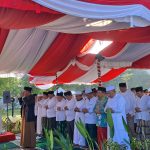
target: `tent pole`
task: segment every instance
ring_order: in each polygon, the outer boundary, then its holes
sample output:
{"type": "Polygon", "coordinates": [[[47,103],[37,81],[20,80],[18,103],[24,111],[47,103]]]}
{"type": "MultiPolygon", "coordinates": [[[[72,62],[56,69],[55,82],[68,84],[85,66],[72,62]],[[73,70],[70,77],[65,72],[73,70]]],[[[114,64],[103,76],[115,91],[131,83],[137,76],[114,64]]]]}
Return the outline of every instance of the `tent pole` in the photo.
{"type": "Polygon", "coordinates": [[[100,86],[102,86],[101,73],[101,69],[100,62],[105,58],[103,57],[99,54],[97,54],[96,57],[97,68],[98,78],[98,86],[102,87],[100,86]]]}
{"type": "Polygon", "coordinates": [[[58,80],[57,71],[56,74],[56,91],[58,94],[58,80]]]}
{"type": "Polygon", "coordinates": [[[98,86],[102,87],[100,86],[102,86],[101,76],[101,72],[100,61],[101,60],[97,59],[97,67],[98,79],[98,86]]]}

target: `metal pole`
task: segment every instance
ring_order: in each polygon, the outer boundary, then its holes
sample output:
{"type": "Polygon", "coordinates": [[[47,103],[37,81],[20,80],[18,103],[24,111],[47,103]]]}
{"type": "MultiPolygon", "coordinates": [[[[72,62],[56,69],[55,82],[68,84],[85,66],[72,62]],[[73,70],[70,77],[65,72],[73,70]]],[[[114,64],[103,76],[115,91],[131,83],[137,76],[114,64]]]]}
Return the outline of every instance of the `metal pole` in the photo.
{"type": "Polygon", "coordinates": [[[8,130],[8,102],[7,104],[7,132],[8,130]]]}
{"type": "Polygon", "coordinates": [[[12,118],[14,115],[14,101],[12,101],[12,118]]]}

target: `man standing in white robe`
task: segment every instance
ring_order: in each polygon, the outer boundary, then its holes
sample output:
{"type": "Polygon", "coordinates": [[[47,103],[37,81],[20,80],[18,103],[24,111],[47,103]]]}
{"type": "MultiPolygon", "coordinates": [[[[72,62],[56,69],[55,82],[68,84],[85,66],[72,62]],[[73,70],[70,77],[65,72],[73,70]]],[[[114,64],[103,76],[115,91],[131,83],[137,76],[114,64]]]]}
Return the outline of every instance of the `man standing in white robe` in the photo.
{"type": "MultiPolygon", "coordinates": [[[[75,111],[75,122],[79,121],[80,120],[83,122],[81,123],[85,123],[85,116],[83,112],[82,111],[85,106],[85,101],[82,96],[82,92],[78,91],[75,93],[76,97],[76,101],[77,99],[76,103],[74,111],[75,111]]],[[[75,124],[74,131],[74,141],[73,141],[75,145],[75,146],[79,146],[84,147],[85,145],[85,139],[80,133],[75,124]]]]}
{"type": "Polygon", "coordinates": [[[136,113],[137,129],[136,129],[138,136],[138,138],[142,139],[148,137],[148,136],[150,133],[149,134],[149,129],[150,113],[149,114],[150,110],[149,104],[150,102],[150,98],[149,96],[144,94],[143,87],[137,87],[136,90],[137,99],[136,103],[136,107],[135,109],[136,113]]]}
{"type": "Polygon", "coordinates": [[[64,98],[64,96],[63,92],[58,92],[60,93],[57,93],[56,99],[57,97],[56,109],[55,107],[56,113],[56,121],[57,129],[59,129],[60,133],[65,136],[66,132],[66,119],[64,107],[65,107],[66,101],[64,98]]]}
{"type": "Polygon", "coordinates": [[[96,128],[97,130],[96,125],[96,114],[94,110],[97,100],[97,98],[95,97],[91,88],[86,88],[88,89],[85,89],[86,100],[85,103],[85,107],[82,111],[85,115],[85,125],[86,129],[88,132],[91,138],[96,141],[96,140],[97,134],[96,136],[97,131],[96,128]]]}
{"type": "MultiPolygon", "coordinates": [[[[113,141],[116,142],[121,145],[124,144],[126,144],[125,140],[129,141],[128,133],[126,131],[123,124],[122,118],[123,116],[124,120],[126,120],[125,105],[125,100],[121,94],[116,94],[115,87],[113,86],[109,86],[106,88],[108,99],[108,101],[105,107],[105,109],[106,113],[109,109],[112,113],[112,115],[114,126],[114,134],[113,141]]],[[[128,150],[130,149],[129,147],[128,150]]]]}
{"type": "Polygon", "coordinates": [[[40,136],[42,133],[42,114],[41,116],[42,110],[42,105],[40,103],[43,98],[42,95],[38,95],[40,96],[37,96],[37,101],[35,106],[37,117],[37,122],[36,126],[37,124],[36,129],[36,133],[40,136]]]}
{"type": "Polygon", "coordinates": [[[65,110],[67,125],[67,129],[69,137],[73,143],[74,128],[74,124],[75,114],[74,110],[76,102],[76,101],[73,96],[71,91],[66,91],[64,94],[64,95],[66,98],[66,104],[64,108],[65,110]]]}
{"type": "Polygon", "coordinates": [[[56,106],[57,100],[54,94],[54,91],[49,91],[48,93],[49,99],[47,103],[46,110],[47,108],[47,129],[49,130],[53,130],[53,132],[55,128],[56,130],[56,112],[55,108],[56,106]]]}
{"type": "Polygon", "coordinates": [[[44,129],[47,129],[47,108],[46,110],[47,103],[49,99],[48,96],[48,92],[43,92],[43,98],[39,103],[40,106],[41,104],[41,109],[42,123],[42,130],[44,136],[44,129]]]}
{"type": "Polygon", "coordinates": [[[130,130],[131,134],[132,137],[136,137],[136,135],[134,127],[134,120],[135,112],[136,100],[134,95],[132,91],[131,93],[131,90],[128,90],[127,87],[126,83],[119,83],[120,94],[124,97],[126,103],[125,108],[127,123],[130,130]]]}

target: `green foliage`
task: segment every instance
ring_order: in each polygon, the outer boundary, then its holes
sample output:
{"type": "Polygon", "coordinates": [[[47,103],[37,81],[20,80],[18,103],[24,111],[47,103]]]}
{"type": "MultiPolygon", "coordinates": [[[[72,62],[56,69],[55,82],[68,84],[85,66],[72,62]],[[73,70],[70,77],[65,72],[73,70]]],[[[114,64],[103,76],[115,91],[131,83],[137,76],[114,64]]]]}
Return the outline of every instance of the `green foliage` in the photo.
{"type": "Polygon", "coordinates": [[[88,144],[89,150],[94,150],[94,146],[95,144],[98,150],[99,148],[99,147],[97,143],[95,143],[97,142],[93,140],[90,136],[88,132],[85,127],[85,126],[81,120],[80,120],[75,123],[75,124],[78,129],[80,133],[86,140],[88,144]]]}
{"type": "Polygon", "coordinates": [[[2,120],[3,129],[7,130],[7,128],[9,132],[10,131],[17,134],[18,133],[20,133],[21,129],[21,120],[20,116],[15,116],[17,117],[12,117],[10,118],[12,119],[8,118],[8,121],[6,117],[3,117],[2,120]]]}
{"type": "Polygon", "coordinates": [[[20,80],[16,78],[0,78],[0,96],[4,95],[3,94],[3,91],[8,90],[10,91],[12,96],[14,96],[18,94],[19,92],[20,94],[20,89],[18,87],[20,84],[20,80]]]}
{"type": "Polygon", "coordinates": [[[118,89],[118,84],[121,82],[127,82],[129,88],[140,86],[143,86],[145,88],[149,88],[150,86],[150,82],[146,82],[149,81],[150,75],[149,71],[145,70],[131,69],[129,69],[122,74],[116,78],[106,83],[104,83],[105,86],[110,85],[108,84],[115,85],[118,89]]]}
{"type": "Polygon", "coordinates": [[[65,137],[59,132],[55,130],[55,135],[56,135],[54,139],[55,142],[59,145],[60,145],[61,149],[64,150],[73,150],[73,145],[68,135],[66,136],[68,137],[65,137]]]}
{"type": "Polygon", "coordinates": [[[43,92],[37,88],[33,85],[29,83],[29,78],[26,74],[25,76],[21,78],[16,78],[7,76],[9,77],[7,78],[0,78],[0,97],[2,97],[3,93],[3,91],[8,90],[10,91],[12,97],[19,96],[20,96],[20,94],[22,91],[24,86],[31,86],[33,89],[33,93],[39,93],[39,94],[43,92]]]}
{"type": "Polygon", "coordinates": [[[53,131],[51,130],[49,131],[45,129],[44,131],[45,133],[46,141],[48,150],[53,150],[54,146],[54,142],[53,131]]]}
{"type": "Polygon", "coordinates": [[[127,144],[130,145],[131,149],[134,150],[149,150],[150,146],[150,139],[140,140],[139,140],[135,138],[131,138],[130,144],[128,141],[127,144]]]}
{"type": "Polygon", "coordinates": [[[114,125],[112,117],[112,114],[110,110],[108,110],[107,113],[107,122],[109,126],[110,132],[110,138],[112,139],[114,135],[114,131],[115,133],[114,129],[114,125]]]}
{"type": "Polygon", "coordinates": [[[104,144],[104,150],[126,150],[126,145],[120,145],[117,143],[112,141],[112,139],[107,140],[104,144]]]}
{"type": "Polygon", "coordinates": [[[59,87],[60,87],[65,90],[69,90],[76,91],[77,90],[78,91],[82,91],[86,88],[88,87],[95,88],[98,86],[95,84],[91,85],[79,84],[59,84],[57,85],[56,85],[50,88],[51,90],[55,90],[59,87]]]}
{"type": "MultiPolygon", "coordinates": [[[[121,82],[127,82],[129,88],[134,87],[141,86],[141,85],[145,88],[149,88],[150,86],[150,82],[148,82],[150,77],[150,73],[148,71],[140,70],[131,69],[133,70],[128,69],[125,73],[124,73],[119,76],[113,80],[109,82],[105,83],[104,82],[104,86],[107,86],[108,84],[112,84],[118,87],[118,83],[121,82]]],[[[10,90],[12,96],[20,96],[21,91],[22,91],[24,86],[31,86],[33,89],[33,93],[36,93],[41,94],[42,92],[43,91],[37,88],[33,85],[29,83],[29,79],[28,75],[25,75],[21,78],[15,78],[7,76],[9,77],[7,78],[0,78],[0,95],[2,98],[3,91],[8,90],[10,90]]],[[[79,84],[59,84],[49,89],[52,90],[56,90],[58,86],[66,90],[74,90],[72,91],[79,90],[83,90],[87,87],[97,88],[96,87],[98,86],[95,84],[91,85],[79,84]]]]}
{"type": "Polygon", "coordinates": [[[8,150],[8,149],[6,144],[4,144],[3,150],[8,150]]]}
{"type": "Polygon", "coordinates": [[[129,137],[131,141],[131,136],[132,138],[131,133],[129,127],[126,122],[123,116],[122,117],[122,121],[125,129],[129,136],[129,137]]]}

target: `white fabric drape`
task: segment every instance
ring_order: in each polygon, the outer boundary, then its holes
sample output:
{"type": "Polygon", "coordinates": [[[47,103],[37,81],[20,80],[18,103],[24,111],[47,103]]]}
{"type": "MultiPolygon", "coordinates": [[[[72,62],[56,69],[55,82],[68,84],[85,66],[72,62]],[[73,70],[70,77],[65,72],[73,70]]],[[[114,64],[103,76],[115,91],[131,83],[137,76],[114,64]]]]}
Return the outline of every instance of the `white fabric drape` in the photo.
{"type": "Polygon", "coordinates": [[[132,62],[110,62],[105,60],[100,62],[100,66],[103,68],[111,68],[109,69],[113,68],[116,69],[128,67],[132,66],[132,62]]]}
{"type": "MultiPolygon", "coordinates": [[[[78,78],[70,82],[73,84],[78,83],[89,83],[93,81],[98,78],[97,68],[96,64],[93,64],[91,67],[91,69],[85,73],[85,74],[78,78]]],[[[54,77],[48,77],[44,76],[46,77],[34,77],[34,78],[31,82],[31,83],[42,84],[46,84],[50,83],[57,78],[53,76],[54,77]]],[[[102,68],[102,75],[103,75],[110,71],[110,69],[106,68],[102,68]]]]}
{"type": "MultiPolygon", "coordinates": [[[[119,54],[121,55],[115,55],[117,56],[110,59],[109,57],[109,61],[120,62],[133,62],[140,59],[141,58],[150,54],[150,44],[148,43],[136,43],[132,44],[128,44],[128,45],[125,50],[121,53],[119,54]]],[[[108,60],[107,57],[106,60],[108,60]]]]}
{"type": "Polygon", "coordinates": [[[138,4],[131,5],[127,5],[121,6],[122,5],[117,6],[111,5],[104,5],[88,3],[79,1],[79,0],[37,0],[32,0],[37,3],[38,3],[43,6],[69,15],[85,18],[100,19],[113,19],[113,20],[117,19],[121,20],[131,21],[130,17],[131,18],[132,17],[132,25],[138,25],[142,26],[144,22],[140,23],[139,20],[137,24],[136,19],[137,21],[136,17],[141,18],[148,22],[143,26],[147,26],[150,25],[150,10],[142,5],[138,4]]]}
{"type": "Polygon", "coordinates": [[[34,79],[30,81],[30,83],[35,84],[44,84],[53,83],[51,82],[57,78],[54,76],[37,76],[33,78],[34,79]]]}
{"type": "Polygon", "coordinates": [[[46,84],[44,85],[36,85],[36,87],[42,90],[46,90],[52,87],[53,86],[55,85],[53,84],[46,84]]]}
{"type": "Polygon", "coordinates": [[[76,34],[79,33],[86,33],[100,31],[105,31],[116,30],[128,28],[130,27],[130,24],[125,20],[124,19],[122,23],[121,20],[118,20],[118,22],[114,21],[111,21],[113,22],[109,24],[104,26],[103,25],[99,26],[92,26],[92,22],[93,23],[101,20],[97,19],[86,19],[79,17],[78,17],[67,15],[64,16],[56,20],[44,25],[38,27],[38,28],[48,30],[57,31],[55,32],[72,33],[76,34]]]}
{"type": "MultiPolygon", "coordinates": [[[[93,64],[90,70],[86,73],[80,77],[73,81],[71,82],[74,83],[89,83],[93,81],[98,78],[98,75],[97,68],[96,64],[93,64]]],[[[110,71],[110,69],[104,68],[101,70],[102,75],[103,75],[110,71]]]]}
{"type": "Polygon", "coordinates": [[[57,33],[55,32],[38,29],[26,29],[24,30],[12,30],[10,31],[4,46],[2,50],[2,52],[0,56],[0,73],[28,73],[31,69],[39,60],[43,55],[51,44],[57,35],[57,33]]]}

